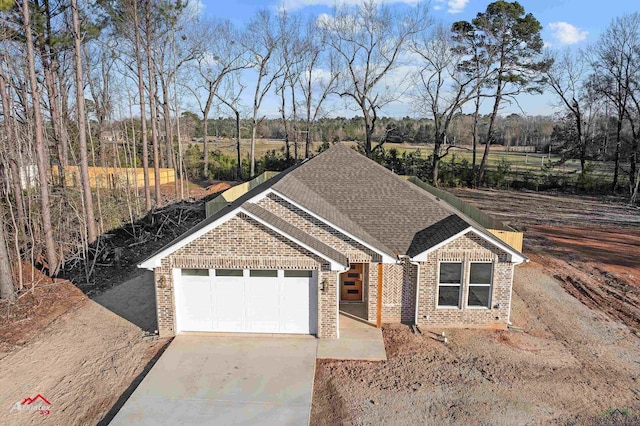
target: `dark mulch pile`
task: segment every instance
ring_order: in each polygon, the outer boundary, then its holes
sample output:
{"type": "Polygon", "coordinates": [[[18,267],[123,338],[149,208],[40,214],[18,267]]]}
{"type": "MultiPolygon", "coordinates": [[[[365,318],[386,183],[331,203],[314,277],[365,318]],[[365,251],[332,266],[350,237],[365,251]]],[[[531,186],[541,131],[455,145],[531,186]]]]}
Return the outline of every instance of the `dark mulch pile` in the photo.
{"type": "Polygon", "coordinates": [[[134,223],[129,223],[120,228],[108,232],[100,237],[98,241],[90,247],[88,259],[75,259],[68,261],[59,276],[71,281],[86,294],[91,297],[121,282],[138,274],[137,264],[142,261],[201,221],[205,218],[205,203],[218,194],[213,194],[202,199],[194,201],[181,201],[156,210],[152,210],[145,216],[134,223]]]}

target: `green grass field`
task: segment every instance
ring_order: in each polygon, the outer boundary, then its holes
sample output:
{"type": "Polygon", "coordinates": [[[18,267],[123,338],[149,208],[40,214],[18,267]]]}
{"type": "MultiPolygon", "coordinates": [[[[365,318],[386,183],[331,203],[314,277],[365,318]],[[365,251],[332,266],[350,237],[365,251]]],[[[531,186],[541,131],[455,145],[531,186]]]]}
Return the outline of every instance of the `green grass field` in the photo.
{"type": "MultiPolygon", "coordinates": [[[[562,158],[557,155],[548,156],[540,153],[506,152],[497,147],[489,152],[488,169],[494,169],[501,161],[505,160],[509,163],[511,172],[530,172],[534,174],[541,174],[545,172],[542,167],[552,165],[551,172],[555,174],[575,174],[580,172],[580,160],[572,159],[561,162],[562,158]]],[[[284,142],[279,140],[269,140],[259,139],[256,144],[256,158],[261,158],[268,151],[274,150],[278,152],[284,152],[284,142]]],[[[400,153],[420,151],[421,158],[426,158],[432,153],[432,147],[428,146],[418,147],[389,143],[384,145],[386,150],[395,149],[400,153]]],[[[235,141],[226,139],[212,141],[208,144],[211,150],[219,150],[225,155],[235,157],[236,153],[235,141]]],[[[593,168],[593,176],[600,178],[611,178],[614,166],[612,162],[590,161],[588,162],[593,168]]],[[[453,148],[447,157],[443,158],[444,162],[467,160],[470,164],[472,161],[472,152],[465,148],[453,148]]],[[[250,140],[244,138],[241,142],[241,151],[243,159],[248,157],[250,148],[250,140]]],[[[304,143],[300,142],[299,147],[299,154],[304,156],[304,143]]],[[[316,152],[321,143],[315,142],[312,146],[312,152],[316,152]]],[[[477,163],[481,161],[483,150],[482,146],[477,155],[477,163]]],[[[349,145],[355,145],[357,142],[345,142],[349,145]]],[[[293,155],[293,144],[291,148],[293,155]]]]}

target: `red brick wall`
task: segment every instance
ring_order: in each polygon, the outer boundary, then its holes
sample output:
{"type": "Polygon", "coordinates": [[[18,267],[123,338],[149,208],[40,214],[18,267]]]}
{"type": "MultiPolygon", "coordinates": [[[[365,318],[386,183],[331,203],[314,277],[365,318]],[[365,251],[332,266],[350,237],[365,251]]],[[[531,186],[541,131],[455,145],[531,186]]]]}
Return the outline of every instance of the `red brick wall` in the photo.
{"type": "Polygon", "coordinates": [[[336,329],[337,293],[336,281],[337,273],[330,271],[328,263],[323,259],[313,254],[244,214],[240,214],[195,240],[162,260],[162,267],[155,269],[156,293],[159,332],[161,336],[171,336],[175,334],[175,309],[172,272],[173,268],[254,268],[277,269],[318,269],[318,337],[335,338],[337,333],[336,329]],[[327,279],[326,292],[320,291],[323,279],[327,279]]]}
{"type": "Polygon", "coordinates": [[[428,260],[420,265],[419,305],[418,324],[425,326],[455,327],[460,326],[492,326],[505,327],[508,320],[513,269],[513,264],[508,261],[508,255],[476,235],[470,232],[436,251],[430,254],[428,260]],[[437,308],[438,276],[438,261],[462,261],[464,266],[461,308],[437,308]],[[469,265],[470,261],[493,261],[493,282],[489,309],[465,307],[468,294],[468,277],[469,265]]]}
{"type": "MultiPolygon", "coordinates": [[[[161,267],[155,269],[159,332],[162,336],[175,335],[175,311],[172,272],[173,268],[256,268],[279,269],[318,269],[318,337],[336,338],[338,281],[337,273],[330,271],[327,262],[249,217],[240,214],[164,259],[161,267]],[[324,280],[326,291],[320,291],[324,280]]],[[[473,233],[469,233],[432,253],[427,261],[420,264],[418,324],[426,326],[442,326],[505,325],[508,319],[513,268],[506,254],[473,233]],[[467,284],[462,287],[462,305],[461,309],[437,308],[437,269],[439,260],[463,261],[467,273],[470,260],[493,261],[494,270],[490,309],[468,308],[464,306],[468,292],[467,284]]],[[[272,194],[259,201],[260,205],[318,239],[347,255],[350,261],[366,263],[364,290],[368,321],[375,322],[377,317],[378,268],[379,256],[360,244],[272,194]]],[[[407,262],[383,265],[382,322],[413,322],[415,318],[416,283],[417,267],[407,262]]]]}

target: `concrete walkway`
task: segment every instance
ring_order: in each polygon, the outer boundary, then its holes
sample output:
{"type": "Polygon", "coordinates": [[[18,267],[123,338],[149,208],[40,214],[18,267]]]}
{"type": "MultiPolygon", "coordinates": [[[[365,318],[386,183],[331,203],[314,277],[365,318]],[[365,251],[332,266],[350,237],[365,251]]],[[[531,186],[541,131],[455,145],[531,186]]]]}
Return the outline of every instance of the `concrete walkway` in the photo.
{"type": "Polygon", "coordinates": [[[317,340],[311,337],[289,338],[267,337],[220,337],[179,335],[175,339],[112,421],[113,425],[307,425],[309,421],[317,345],[317,340]]]}
{"type": "Polygon", "coordinates": [[[339,316],[339,339],[318,339],[318,352],[317,357],[320,359],[341,359],[375,361],[387,361],[382,330],[375,327],[367,323],[363,322],[341,313],[339,316]]]}

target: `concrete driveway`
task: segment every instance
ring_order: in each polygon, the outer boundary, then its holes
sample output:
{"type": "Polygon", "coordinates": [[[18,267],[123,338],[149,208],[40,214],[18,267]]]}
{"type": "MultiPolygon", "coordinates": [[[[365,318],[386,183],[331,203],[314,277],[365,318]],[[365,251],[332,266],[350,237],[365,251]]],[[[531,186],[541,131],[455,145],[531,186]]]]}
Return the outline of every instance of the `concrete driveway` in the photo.
{"type": "Polygon", "coordinates": [[[312,337],[225,337],[180,335],[176,337],[155,365],[114,418],[110,425],[307,425],[309,420],[317,346],[317,340],[312,337]]]}

